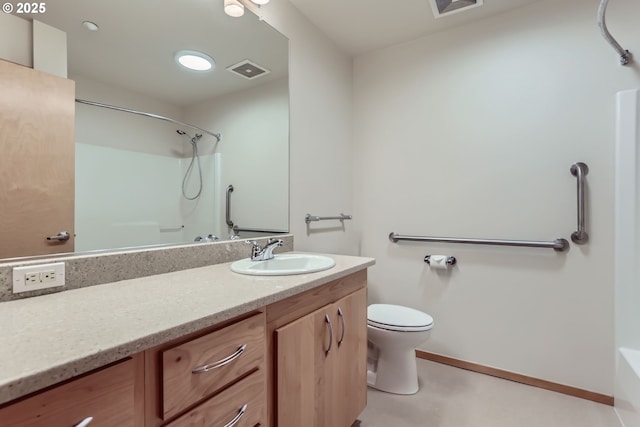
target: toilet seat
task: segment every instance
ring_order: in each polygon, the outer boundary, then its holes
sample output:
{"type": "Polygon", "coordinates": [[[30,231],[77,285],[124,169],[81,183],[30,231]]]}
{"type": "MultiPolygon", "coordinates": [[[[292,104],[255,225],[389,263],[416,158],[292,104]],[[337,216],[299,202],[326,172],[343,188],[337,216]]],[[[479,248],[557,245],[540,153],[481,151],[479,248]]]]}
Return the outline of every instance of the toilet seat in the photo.
{"type": "Polygon", "coordinates": [[[407,307],[389,304],[373,304],[368,306],[367,313],[367,322],[370,326],[392,331],[409,332],[417,332],[430,330],[433,326],[433,318],[424,312],[407,307]]]}

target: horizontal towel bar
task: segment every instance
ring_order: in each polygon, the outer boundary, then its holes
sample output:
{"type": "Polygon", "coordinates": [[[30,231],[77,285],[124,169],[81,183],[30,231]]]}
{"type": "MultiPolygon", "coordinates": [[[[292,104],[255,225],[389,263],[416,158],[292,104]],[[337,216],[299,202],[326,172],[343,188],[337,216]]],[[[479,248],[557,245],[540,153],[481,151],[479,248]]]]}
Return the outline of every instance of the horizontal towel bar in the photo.
{"type": "Polygon", "coordinates": [[[350,220],[352,219],[352,215],[346,215],[342,213],[338,216],[329,216],[327,217],[313,216],[310,214],[306,214],[305,218],[305,222],[308,224],[313,221],[330,220],[338,220],[342,221],[346,220],[350,220]]]}
{"type": "Polygon", "coordinates": [[[401,235],[394,232],[389,234],[389,240],[395,243],[399,241],[441,242],[450,243],[473,244],[511,246],[525,247],[546,248],[552,248],[559,252],[563,252],[569,249],[569,242],[565,239],[560,238],[553,241],[534,241],[512,240],[485,239],[465,238],[455,238],[420,236],[413,236],[401,235]]]}

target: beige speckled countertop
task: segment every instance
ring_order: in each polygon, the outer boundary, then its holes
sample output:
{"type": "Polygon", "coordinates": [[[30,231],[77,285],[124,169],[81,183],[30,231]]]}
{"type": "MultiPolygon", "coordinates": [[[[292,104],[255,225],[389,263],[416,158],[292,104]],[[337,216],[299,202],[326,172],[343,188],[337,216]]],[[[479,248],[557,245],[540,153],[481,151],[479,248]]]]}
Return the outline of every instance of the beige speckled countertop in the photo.
{"type": "Polygon", "coordinates": [[[231,272],[228,263],[121,281],[19,300],[0,303],[0,404],[9,401],[160,344],[343,277],[373,265],[375,259],[338,255],[329,255],[336,260],[336,267],[317,273],[286,276],[248,276],[231,272]]]}

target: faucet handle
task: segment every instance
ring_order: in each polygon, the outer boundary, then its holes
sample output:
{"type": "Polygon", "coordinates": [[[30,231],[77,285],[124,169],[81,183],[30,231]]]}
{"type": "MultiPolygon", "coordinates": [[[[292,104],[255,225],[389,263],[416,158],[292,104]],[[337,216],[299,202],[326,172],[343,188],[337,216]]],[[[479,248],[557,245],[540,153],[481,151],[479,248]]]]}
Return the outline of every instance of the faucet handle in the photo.
{"type": "Polygon", "coordinates": [[[254,250],[255,249],[261,250],[262,248],[260,244],[257,241],[253,240],[249,240],[245,241],[245,244],[249,244],[253,246],[254,250]]]}
{"type": "Polygon", "coordinates": [[[267,242],[267,246],[268,245],[276,244],[276,246],[283,246],[284,242],[282,239],[273,238],[269,238],[267,242]]]}
{"type": "Polygon", "coordinates": [[[262,246],[256,241],[254,240],[249,240],[244,242],[246,243],[244,244],[248,244],[252,245],[251,252],[251,259],[254,260],[258,260],[263,250],[262,246]]]}

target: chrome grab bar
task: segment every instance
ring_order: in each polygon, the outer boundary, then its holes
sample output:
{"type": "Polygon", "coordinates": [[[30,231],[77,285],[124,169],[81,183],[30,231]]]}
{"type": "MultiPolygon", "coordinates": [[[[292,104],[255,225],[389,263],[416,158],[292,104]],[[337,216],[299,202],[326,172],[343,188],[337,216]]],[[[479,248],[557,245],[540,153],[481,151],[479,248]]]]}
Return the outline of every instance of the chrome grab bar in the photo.
{"type": "Polygon", "coordinates": [[[246,228],[240,227],[237,224],[232,226],[233,231],[237,234],[240,232],[266,233],[269,234],[284,234],[289,232],[287,230],[271,229],[246,228]]]}
{"type": "Polygon", "coordinates": [[[229,227],[233,227],[235,225],[234,224],[230,217],[230,199],[231,194],[234,190],[234,189],[233,185],[229,185],[227,188],[226,193],[226,223],[229,227]]]}
{"type": "Polygon", "coordinates": [[[571,240],[577,244],[584,244],[588,242],[589,237],[585,229],[585,192],[584,177],[588,174],[589,170],[588,166],[584,163],[578,162],[571,166],[570,170],[571,174],[577,178],[577,230],[571,234],[571,240]]]}
{"type": "Polygon", "coordinates": [[[510,246],[544,248],[552,248],[559,252],[563,252],[569,249],[569,242],[565,239],[560,238],[553,241],[535,241],[513,240],[484,239],[466,238],[431,237],[429,236],[413,236],[401,235],[394,232],[389,234],[389,240],[394,243],[401,241],[437,242],[471,244],[510,246]]]}
{"type": "Polygon", "coordinates": [[[327,217],[313,216],[310,214],[306,214],[305,218],[305,222],[308,224],[313,221],[330,220],[338,220],[342,221],[346,220],[350,220],[352,219],[352,215],[346,215],[342,213],[338,216],[331,216],[327,217]]]}
{"type": "Polygon", "coordinates": [[[236,425],[245,414],[247,410],[248,406],[248,404],[244,404],[240,409],[237,414],[229,423],[225,424],[225,426],[223,427],[232,427],[236,425]]]}
{"type": "Polygon", "coordinates": [[[234,353],[216,362],[209,364],[200,366],[192,369],[192,374],[199,374],[204,373],[209,371],[226,365],[232,362],[242,355],[247,348],[247,344],[244,344],[237,349],[234,353]]]}
{"type": "MultiPolygon", "coordinates": [[[[447,265],[452,266],[456,264],[457,263],[457,259],[453,256],[449,256],[448,258],[447,256],[446,263],[447,265]]],[[[424,262],[430,265],[431,259],[431,255],[426,255],[424,258],[424,262]]]]}

